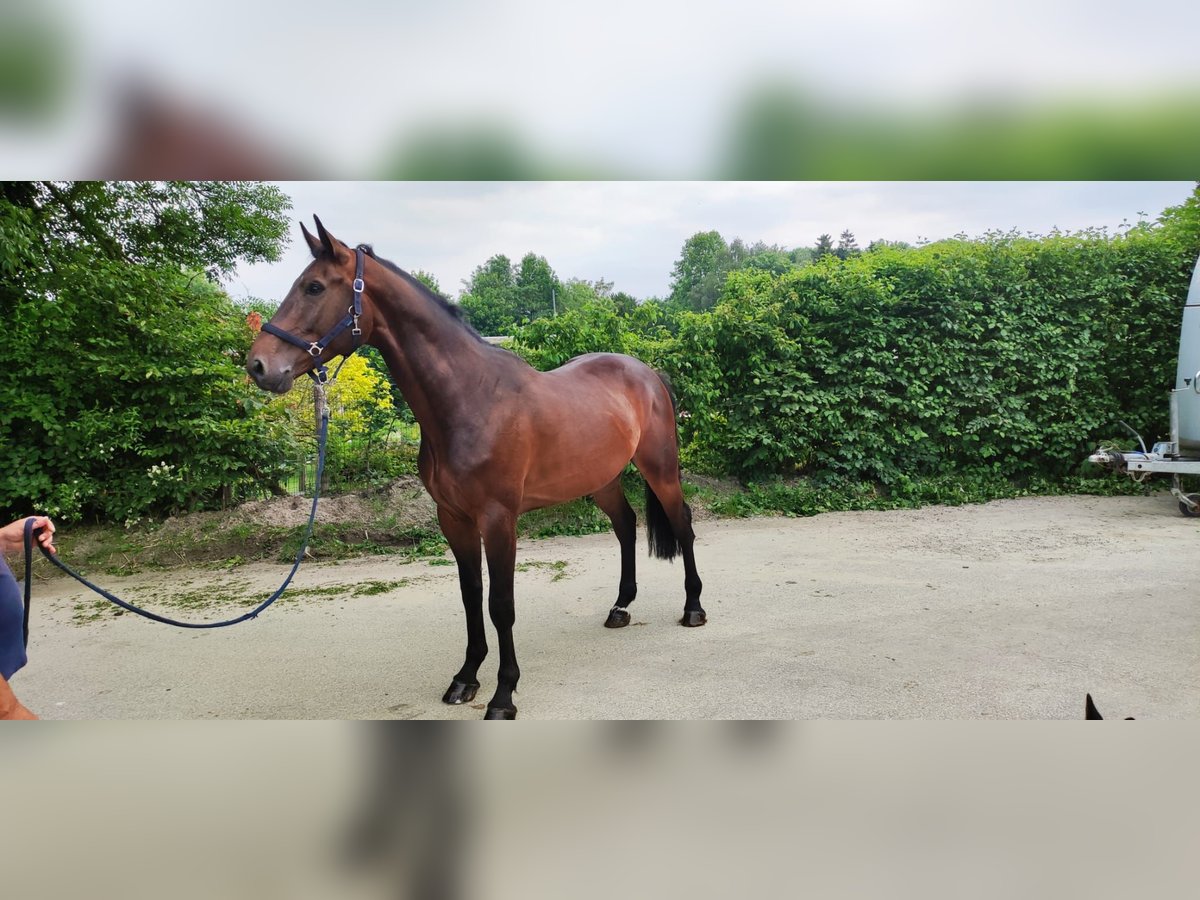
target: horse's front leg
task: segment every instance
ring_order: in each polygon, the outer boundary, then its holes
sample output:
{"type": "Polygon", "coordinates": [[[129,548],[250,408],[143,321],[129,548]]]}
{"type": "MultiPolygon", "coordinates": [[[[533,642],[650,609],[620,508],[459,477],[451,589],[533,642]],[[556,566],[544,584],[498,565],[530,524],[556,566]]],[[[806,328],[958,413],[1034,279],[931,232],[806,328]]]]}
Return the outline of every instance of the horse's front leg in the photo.
{"type": "Polygon", "coordinates": [[[488,706],[484,719],[514,719],[518,713],[511,698],[520,677],[513,639],[513,626],[515,619],[514,590],[514,576],[516,545],[516,513],[509,510],[495,509],[486,517],[481,527],[489,574],[489,613],[498,637],[500,658],[496,692],[488,706]]]}
{"type": "Polygon", "coordinates": [[[477,676],[478,670],[488,651],[482,607],[482,585],[480,535],[474,523],[469,519],[457,517],[439,506],[438,511],[439,523],[456,559],[467,626],[467,644],[464,664],[443,696],[443,702],[454,705],[467,703],[473,700],[480,685],[477,676]]]}

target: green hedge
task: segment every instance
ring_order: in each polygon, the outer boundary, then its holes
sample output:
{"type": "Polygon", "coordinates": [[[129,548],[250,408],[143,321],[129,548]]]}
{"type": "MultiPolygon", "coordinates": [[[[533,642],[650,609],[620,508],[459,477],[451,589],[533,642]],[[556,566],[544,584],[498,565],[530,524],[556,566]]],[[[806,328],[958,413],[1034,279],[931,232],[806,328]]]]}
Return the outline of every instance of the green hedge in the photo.
{"type": "Polygon", "coordinates": [[[1196,197],[1182,208],[1116,237],[1096,231],[1036,238],[997,233],[976,241],[951,240],[915,249],[881,249],[842,262],[832,258],[782,276],[747,269],[730,274],[721,301],[709,312],[672,315],[645,306],[630,318],[601,303],[525,327],[516,334],[515,349],[543,369],[579,353],[600,350],[630,353],[670,373],[679,395],[684,463],[700,470],[752,478],[804,475],[846,482],[863,480],[902,489],[909,479],[954,474],[983,479],[1062,479],[1071,474],[1098,439],[1121,435],[1118,418],[1133,422],[1148,439],[1165,435],[1183,300],[1200,245],[1196,197]]]}

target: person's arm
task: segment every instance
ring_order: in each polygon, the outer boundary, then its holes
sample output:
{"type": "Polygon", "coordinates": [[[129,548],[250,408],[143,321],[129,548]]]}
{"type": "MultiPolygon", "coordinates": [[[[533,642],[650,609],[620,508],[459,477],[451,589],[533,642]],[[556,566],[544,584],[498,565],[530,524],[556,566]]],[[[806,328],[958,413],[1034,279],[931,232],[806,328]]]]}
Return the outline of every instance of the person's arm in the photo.
{"type": "MultiPolygon", "coordinates": [[[[5,677],[0,674],[0,720],[30,720],[38,718],[17,699],[5,677]]],[[[25,517],[0,528],[0,553],[8,555],[17,555],[23,553],[24,537],[25,517]]],[[[49,552],[56,552],[53,542],[55,527],[51,520],[44,516],[35,516],[35,523],[35,540],[49,552]]]]}

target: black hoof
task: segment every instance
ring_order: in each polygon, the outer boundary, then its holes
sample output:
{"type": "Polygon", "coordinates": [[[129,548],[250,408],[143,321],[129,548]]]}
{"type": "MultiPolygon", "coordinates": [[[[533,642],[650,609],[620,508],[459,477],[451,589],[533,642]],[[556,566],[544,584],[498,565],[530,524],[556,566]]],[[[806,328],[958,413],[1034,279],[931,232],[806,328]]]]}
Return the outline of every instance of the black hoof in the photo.
{"type": "Polygon", "coordinates": [[[493,707],[489,706],[484,717],[485,720],[515,720],[517,713],[516,707],[493,707]]]}
{"type": "Polygon", "coordinates": [[[606,621],[604,624],[606,628],[620,628],[629,625],[631,618],[630,614],[626,609],[618,607],[613,607],[610,612],[606,621]]]}
{"type": "Polygon", "coordinates": [[[685,610],[681,619],[680,624],[686,627],[696,627],[705,625],[707,620],[704,610],[685,610]]]}
{"type": "Polygon", "coordinates": [[[444,703],[452,705],[457,705],[469,702],[474,699],[480,685],[478,682],[472,683],[464,683],[454,679],[442,699],[444,703]]]}

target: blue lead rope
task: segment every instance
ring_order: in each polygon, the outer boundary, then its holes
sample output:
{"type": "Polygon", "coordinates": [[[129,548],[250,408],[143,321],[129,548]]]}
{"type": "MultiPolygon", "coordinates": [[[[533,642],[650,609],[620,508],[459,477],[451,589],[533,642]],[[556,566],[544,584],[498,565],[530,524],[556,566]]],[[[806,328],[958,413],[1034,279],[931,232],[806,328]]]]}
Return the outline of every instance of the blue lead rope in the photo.
{"type": "MultiPolygon", "coordinates": [[[[281,586],[273,594],[251,611],[235,618],[217,622],[199,623],[178,621],[135,606],[90,582],[61,561],[58,557],[38,544],[38,548],[51,563],[93,591],[120,607],[133,613],[158,622],[183,628],[204,629],[230,626],[256,617],[280,597],[286,590],[301,564],[312,533],[317,509],[324,466],[329,415],[327,406],[323,406],[318,428],[318,461],[313,501],[303,541],[292,568],[281,586]]],[[[33,517],[25,520],[24,533],[25,570],[24,615],[24,642],[28,646],[31,590],[31,571],[34,542],[33,517]]]]}

